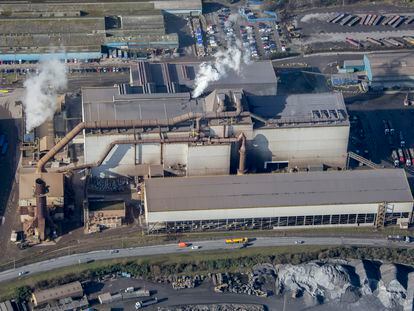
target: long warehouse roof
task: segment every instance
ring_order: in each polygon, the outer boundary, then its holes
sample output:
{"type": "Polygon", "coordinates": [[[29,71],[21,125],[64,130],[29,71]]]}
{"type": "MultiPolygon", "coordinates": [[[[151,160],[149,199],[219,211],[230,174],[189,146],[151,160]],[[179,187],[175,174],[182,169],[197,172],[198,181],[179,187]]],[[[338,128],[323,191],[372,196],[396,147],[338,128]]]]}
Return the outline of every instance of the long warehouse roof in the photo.
{"type": "Polygon", "coordinates": [[[113,120],[126,120],[141,119],[163,120],[187,113],[192,112],[200,112],[204,111],[202,99],[191,99],[190,93],[163,93],[141,94],[117,95],[117,88],[111,88],[105,89],[101,88],[83,88],[83,113],[84,121],[113,120]]]}
{"type": "MultiPolygon", "coordinates": [[[[245,84],[253,84],[257,85],[262,84],[277,84],[277,78],[271,62],[269,61],[259,61],[246,64],[241,64],[239,73],[231,70],[226,75],[222,76],[219,80],[211,82],[209,85],[210,88],[215,88],[224,86],[228,87],[233,85],[239,86],[245,84]]],[[[149,82],[153,82],[157,85],[166,85],[166,78],[181,85],[185,85],[190,88],[194,88],[195,79],[202,62],[197,63],[165,63],[168,69],[169,73],[164,73],[162,67],[162,63],[148,63],[144,68],[149,79],[149,82]]],[[[132,66],[131,67],[132,80],[135,85],[140,85],[140,76],[142,73],[138,68],[139,64],[132,66]]]]}
{"type": "Polygon", "coordinates": [[[145,185],[146,204],[148,212],[157,212],[248,208],[261,207],[306,206],[341,204],[362,204],[386,202],[413,202],[413,197],[404,170],[400,169],[381,169],[377,170],[321,172],[313,172],[234,176],[222,176],[175,178],[155,178],[146,180],[145,185]]]}

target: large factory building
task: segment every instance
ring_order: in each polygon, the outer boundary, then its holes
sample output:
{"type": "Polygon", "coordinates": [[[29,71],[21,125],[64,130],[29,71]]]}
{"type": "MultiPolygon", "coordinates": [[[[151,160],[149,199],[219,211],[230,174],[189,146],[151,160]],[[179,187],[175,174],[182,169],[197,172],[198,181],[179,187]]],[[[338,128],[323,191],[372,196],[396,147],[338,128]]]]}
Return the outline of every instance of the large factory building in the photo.
{"type": "MultiPolygon", "coordinates": [[[[120,94],[120,87],[82,89],[82,107],[84,131],[84,163],[93,167],[93,175],[105,177],[120,175],[151,175],[149,171],[163,171],[168,174],[189,176],[226,174],[239,172],[252,171],[258,172],[277,169],[280,165],[292,167],[306,167],[310,165],[324,165],[332,167],[345,167],[349,132],[349,122],[342,95],[338,93],[309,94],[284,96],[270,95],[246,95],[243,88],[217,89],[204,97],[192,98],[190,93],[168,93],[120,94]]],[[[255,84],[254,88],[257,94],[267,91],[268,85],[255,84]]]]}
{"type": "Polygon", "coordinates": [[[191,177],[183,178],[153,178],[145,181],[144,196],[146,220],[149,232],[174,232],[216,230],[269,229],[335,226],[380,226],[387,224],[409,223],[412,216],[413,198],[404,169],[380,169],[378,170],[310,172],[273,174],[260,175],[191,177]]]}
{"type": "Polygon", "coordinates": [[[399,87],[400,88],[410,88],[414,87],[414,52],[396,52],[388,53],[382,52],[384,53],[374,53],[365,55],[363,60],[369,84],[374,89],[379,89],[399,87]]]}

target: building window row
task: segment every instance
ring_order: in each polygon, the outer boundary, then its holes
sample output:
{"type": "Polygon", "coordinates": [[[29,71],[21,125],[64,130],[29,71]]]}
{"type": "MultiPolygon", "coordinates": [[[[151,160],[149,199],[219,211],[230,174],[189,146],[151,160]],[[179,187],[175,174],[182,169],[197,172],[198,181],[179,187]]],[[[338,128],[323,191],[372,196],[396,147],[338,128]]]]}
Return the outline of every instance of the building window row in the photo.
{"type": "MultiPolygon", "coordinates": [[[[338,225],[345,225],[374,224],[376,217],[376,213],[366,213],[362,214],[344,214],[322,215],[294,216],[269,217],[265,218],[240,218],[228,219],[206,220],[182,221],[148,224],[148,231],[152,233],[158,233],[202,231],[221,231],[244,230],[263,230],[276,229],[280,227],[309,226],[338,225]]],[[[396,225],[398,218],[405,218],[409,217],[409,213],[387,213],[385,220],[385,225],[396,225]]]]}

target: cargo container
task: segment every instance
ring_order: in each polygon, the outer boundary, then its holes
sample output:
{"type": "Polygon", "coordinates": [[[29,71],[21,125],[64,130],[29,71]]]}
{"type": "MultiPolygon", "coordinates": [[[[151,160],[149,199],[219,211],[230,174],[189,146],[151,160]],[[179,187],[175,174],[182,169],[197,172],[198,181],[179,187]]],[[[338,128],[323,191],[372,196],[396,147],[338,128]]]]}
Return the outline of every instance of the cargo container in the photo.
{"type": "Polygon", "coordinates": [[[411,166],[412,164],[412,162],[409,151],[407,149],[403,149],[404,154],[405,158],[406,162],[405,160],[405,165],[407,166],[411,166]]]}
{"type": "Polygon", "coordinates": [[[368,21],[368,25],[371,26],[376,18],[377,18],[377,15],[372,15],[371,19],[368,21]]]}
{"type": "Polygon", "coordinates": [[[384,17],[380,15],[379,14],[375,20],[374,19],[373,25],[375,26],[379,25],[381,21],[383,18],[384,17]]]}
{"type": "Polygon", "coordinates": [[[341,14],[340,14],[336,16],[330,20],[328,21],[331,23],[338,23],[344,16],[345,18],[345,14],[343,13],[341,14]]]}
{"type": "Polygon", "coordinates": [[[390,134],[390,131],[388,123],[386,120],[383,120],[384,130],[384,134],[386,135],[390,134]]]}
{"type": "Polygon", "coordinates": [[[383,41],[384,42],[388,43],[393,46],[398,47],[403,45],[399,42],[391,38],[384,38],[383,41]]]}
{"type": "Polygon", "coordinates": [[[393,163],[395,167],[399,167],[400,162],[399,159],[397,152],[398,151],[393,150],[391,155],[393,162],[393,163]]]}
{"type": "Polygon", "coordinates": [[[351,38],[346,38],[346,42],[347,42],[353,46],[358,48],[362,46],[362,44],[361,43],[356,41],[351,38]]]}
{"type": "Polygon", "coordinates": [[[401,148],[404,148],[405,146],[405,141],[404,136],[401,130],[399,133],[400,144],[401,148]]]}
{"type": "Polygon", "coordinates": [[[2,147],[5,142],[5,138],[6,138],[5,134],[1,134],[0,137],[0,147],[2,147]]]}
{"type": "Polygon", "coordinates": [[[383,45],[383,43],[377,40],[370,37],[368,37],[366,38],[368,42],[381,46],[383,45]]]}
{"type": "Polygon", "coordinates": [[[404,17],[401,17],[391,25],[393,28],[397,28],[402,24],[405,19],[404,17]]]}
{"type": "Polygon", "coordinates": [[[413,166],[414,154],[414,148],[410,148],[408,149],[411,159],[412,164],[413,166]]]}
{"type": "Polygon", "coordinates": [[[343,26],[353,19],[354,16],[353,15],[349,15],[343,19],[339,24],[343,26]]]}
{"type": "Polygon", "coordinates": [[[361,17],[356,17],[354,18],[346,25],[351,27],[357,24],[359,22],[360,18],[361,17]]]}
{"type": "Polygon", "coordinates": [[[395,131],[394,126],[393,128],[392,122],[388,120],[387,123],[388,121],[388,125],[390,132],[391,135],[394,135],[395,131]]]}
{"type": "Polygon", "coordinates": [[[410,24],[414,21],[414,17],[410,17],[406,19],[404,23],[408,25],[409,24],[410,24]]]}
{"type": "Polygon", "coordinates": [[[135,303],[135,309],[137,310],[154,304],[158,303],[158,301],[157,297],[143,301],[139,301],[135,303]]]}
{"type": "Polygon", "coordinates": [[[395,16],[386,24],[392,26],[398,19],[399,21],[400,16],[396,15],[398,16],[395,16]]]}
{"type": "Polygon", "coordinates": [[[414,38],[412,37],[406,36],[401,38],[403,39],[403,40],[412,45],[414,45],[414,38]]]}
{"type": "Polygon", "coordinates": [[[400,164],[403,165],[405,164],[405,159],[403,151],[400,147],[398,150],[398,155],[400,164]]]}
{"type": "Polygon", "coordinates": [[[365,20],[364,23],[364,25],[368,25],[369,22],[372,16],[370,13],[365,20]]]}
{"type": "Polygon", "coordinates": [[[381,24],[382,25],[387,25],[388,23],[394,16],[387,16],[389,17],[385,17],[381,24]]]}

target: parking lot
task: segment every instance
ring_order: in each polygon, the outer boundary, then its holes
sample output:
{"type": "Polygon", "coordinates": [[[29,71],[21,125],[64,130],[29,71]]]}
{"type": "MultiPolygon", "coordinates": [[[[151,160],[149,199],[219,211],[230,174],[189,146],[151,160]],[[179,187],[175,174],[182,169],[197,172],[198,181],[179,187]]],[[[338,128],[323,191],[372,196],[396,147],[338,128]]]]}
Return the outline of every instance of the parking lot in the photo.
{"type": "Polygon", "coordinates": [[[300,35],[300,39],[293,39],[292,44],[294,49],[301,50],[323,51],[324,50],[339,50],[343,49],[350,50],[360,50],[409,48],[414,47],[414,41],[411,41],[414,28],[414,11],[408,8],[403,11],[399,8],[390,6],[386,7],[380,5],[376,6],[356,7],[349,6],[345,9],[330,10],[326,9],[315,10],[296,16],[291,19],[292,24],[296,27],[300,35]]]}
{"type": "Polygon", "coordinates": [[[410,176],[414,171],[411,165],[407,165],[407,157],[411,160],[411,156],[406,154],[409,149],[414,147],[414,106],[404,106],[403,102],[406,94],[401,93],[391,95],[373,95],[368,98],[357,97],[353,98],[347,98],[346,101],[351,121],[351,128],[349,149],[371,160],[376,163],[380,163],[386,167],[404,167],[410,176]],[[403,151],[404,160],[398,158],[398,163],[394,163],[395,159],[392,158],[392,151],[398,152],[399,149],[403,151]]]}
{"type": "MultiPolygon", "coordinates": [[[[220,48],[225,48],[236,45],[244,51],[246,51],[248,56],[253,59],[268,58],[274,53],[287,49],[283,41],[281,42],[277,29],[278,27],[276,22],[257,22],[253,23],[242,17],[240,10],[223,8],[218,11],[210,13],[205,15],[205,41],[206,49],[208,54],[213,54],[220,48]]],[[[252,13],[248,9],[244,9],[243,14],[248,14],[252,13]]]]}

